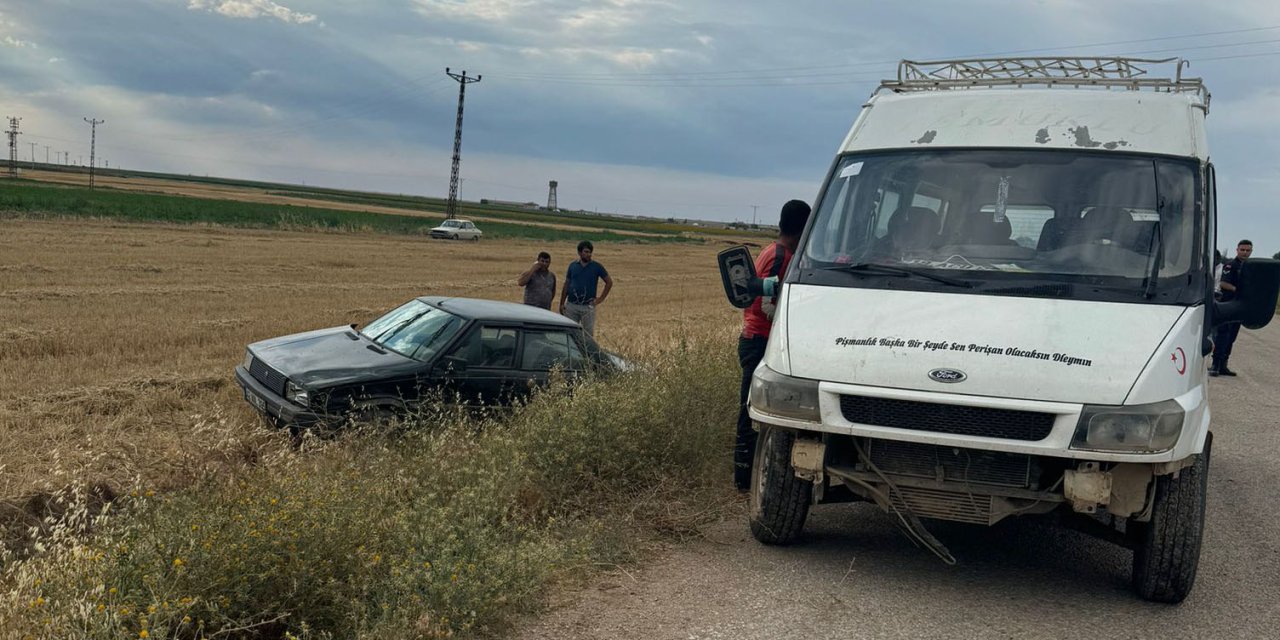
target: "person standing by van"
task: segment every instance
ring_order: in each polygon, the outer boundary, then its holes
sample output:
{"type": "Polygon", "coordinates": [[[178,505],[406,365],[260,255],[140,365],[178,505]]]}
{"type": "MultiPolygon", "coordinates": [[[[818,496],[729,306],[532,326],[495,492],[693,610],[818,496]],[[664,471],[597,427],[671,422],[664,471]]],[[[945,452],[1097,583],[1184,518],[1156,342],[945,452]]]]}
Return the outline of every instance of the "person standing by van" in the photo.
{"type": "Polygon", "coordinates": [[[578,323],[593,337],[597,307],[605,301],[613,286],[613,282],[604,266],[593,260],[593,244],[584,240],[577,245],[579,259],[569,264],[565,284],[560,297],[559,310],[561,314],[578,323]],[[605,288],[597,294],[597,285],[602,279],[605,288]]]}
{"type": "MultiPolygon", "coordinates": [[[[734,452],[734,483],[739,491],[749,491],[757,435],[752,426],[748,410],[748,397],[754,371],[763,358],[772,324],[776,298],[757,298],[744,312],[743,329],[738,342],[738,352],[742,373],[740,396],[740,410],[737,422],[734,452]]],[[[780,280],[784,276],[794,254],[810,213],[809,204],[799,200],[790,200],[782,206],[777,241],[764,249],[756,259],[755,268],[761,278],[776,277],[780,280]]]]}
{"type": "Polygon", "coordinates": [[[551,258],[549,252],[543,251],[538,254],[536,262],[527,270],[519,276],[517,284],[524,288],[523,304],[539,307],[549,310],[555,297],[556,287],[556,278],[550,270],[551,258]]]}
{"type": "MultiPolygon", "coordinates": [[[[1240,293],[1242,271],[1253,250],[1252,241],[1245,239],[1239,242],[1236,249],[1236,257],[1222,266],[1219,282],[1221,301],[1227,302],[1236,298],[1240,293]]],[[[1228,368],[1228,361],[1241,326],[1240,322],[1230,322],[1219,326],[1215,331],[1213,356],[1209,375],[1235,377],[1236,373],[1228,368]]]]}

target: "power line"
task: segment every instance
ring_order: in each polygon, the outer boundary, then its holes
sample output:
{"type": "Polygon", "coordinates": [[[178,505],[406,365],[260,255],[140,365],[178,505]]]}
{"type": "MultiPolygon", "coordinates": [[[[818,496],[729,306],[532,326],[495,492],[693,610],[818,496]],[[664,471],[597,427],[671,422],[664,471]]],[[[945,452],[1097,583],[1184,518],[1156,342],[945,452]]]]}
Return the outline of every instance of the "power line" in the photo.
{"type": "Polygon", "coordinates": [[[424,99],[440,93],[448,86],[446,80],[437,78],[433,81],[413,88],[409,91],[404,91],[402,85],[419,79],[412,78],[404,82],[393,85],[391,91],[340,103],[336,107],[340,112],[285,127],[270,127],[258,130],[247,130],[243,129],[215,131],[198,135],[182,136],[157,135],[150,131],[140,131],[125,129],[116,129],[119,133],[135,135],[139,137],[186,142],[197,142],[209,140],[222,141],[241,138],[257,141],[279,138],[309,131],[324,123],[374,114],[391,103],[386,99],[390,96],[398,96],[407,99],[424,99]]]}
{"type": "Polygon", "coordinates": [[[456,218],[459,169],[465,94],[465,89],[468,84],[481,82],[481,78],[479,74],[473,78],[467,77],[465,69],[461,75],[450,72],[450,68],[446,68],[446,74],[459,83],[459,93],[456,122],[447,210],[447,219],[456,218]]]}
{"type": "MultiPolygon", "coordinates": [[[[650,77],[654,79],[697,78],[706,80],[708,76],[734,76],[747,74],[754,75],[780,73],[792,74],[798,71],[832,70],[897,64],[899,59],[867,61],[833,65],[781,67],[716,71],[660,72],[637,72],[629,73],[605,72],[561,73],[543,73],[529,72],[504,75],[503,79],[593,79],[617,79],[650,77]]],[[[944,58],[972,58],[1013,55],[1017,54],[1133,44],[1173,40],[1280,30],[1280,25],[1205,32],[1147,38],[1080,44],[958,55],[937,56],[944,58]]],[[[747,78],[723,78],[727,80],[742,80],[747,78]]],[[[1189,47],[1184,50],[1193,50],[1200,47],[1189,47]]]]}

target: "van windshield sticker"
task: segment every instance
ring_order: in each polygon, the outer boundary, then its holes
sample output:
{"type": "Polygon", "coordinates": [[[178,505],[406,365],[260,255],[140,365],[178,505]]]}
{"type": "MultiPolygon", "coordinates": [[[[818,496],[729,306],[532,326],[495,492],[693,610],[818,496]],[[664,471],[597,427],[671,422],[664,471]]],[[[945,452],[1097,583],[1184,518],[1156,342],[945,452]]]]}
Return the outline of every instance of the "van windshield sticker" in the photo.
{"type": "Polygon", "coordinates": [[[859,175],[863,166],[863,162],[856,162],[844,167],[839,174],[838,178],[842,179],[859,175]]]}
{"type": "Polygon", "coordinates": [[[984,344],[966,343],[943,340],[928,340],[870,336],[868,337],[837,337],[834,342],[836,347],[876,347],[897,350],[934,352],[938,351],[961,352],[986,356],[1039,360],[1069,366],[1077,366],[1092,367],[1092,360],[1058,352],[1046,352],[1014,346],[996,346],[984,344]]]}
{"type": "Polygon", "coordinates": [[[1004,222],[1011,180],[1011,176],[1001,176],[998,181],[997,196],[994,214],[994,221],[998,223],[1004,222]]]}

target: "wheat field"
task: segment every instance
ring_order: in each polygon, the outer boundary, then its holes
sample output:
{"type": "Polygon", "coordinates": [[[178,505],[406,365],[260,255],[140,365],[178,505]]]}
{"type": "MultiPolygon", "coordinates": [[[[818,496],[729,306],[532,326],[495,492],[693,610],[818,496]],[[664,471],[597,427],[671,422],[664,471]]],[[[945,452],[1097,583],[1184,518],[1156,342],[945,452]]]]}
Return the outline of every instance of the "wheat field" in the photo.
{"type": "MultiPolygon", "coordinates": [[[[560,279],[575,247],[514,240],[459,243],[374,234],[244,230],[218,227],[119,224],[106,221],[0,219],[0,492],[1,499],[57,489],[73,481],[104,482],[115,488],[163,491],[187,485],[202,474],[257,463],[280,439],[262,427],[240,397],[232,372],[248,343],[268,337],[318,328],[365,322],[410,298],[421,295],[453,295],[520,301],[521,291],[514,281],[541,249],[549,251],[560,279]]],[[[615,291],[600,309],[596,337],[605,347],[637,358],[691,329],[735,331],[738,316],[723,300],[713,260],[720,244],[665,245],[596,243],[595,254],[615,278],[615,291]]]]}

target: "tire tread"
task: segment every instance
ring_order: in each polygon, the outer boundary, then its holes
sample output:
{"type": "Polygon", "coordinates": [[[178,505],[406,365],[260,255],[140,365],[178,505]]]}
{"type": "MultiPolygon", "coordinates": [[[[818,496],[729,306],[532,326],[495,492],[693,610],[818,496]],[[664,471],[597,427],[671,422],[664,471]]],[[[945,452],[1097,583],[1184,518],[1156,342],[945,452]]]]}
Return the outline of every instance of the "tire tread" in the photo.
{"type": "MultiPolygon", "coordinates": [[[[760,509],[751,513],[750,526],[753,537],[763,543],[773,545],[785,545],[796,541],[802,532],[812,498],[812,482],[796,477],[790,461],[791,447],[796,435],[786,430],[763,427],[759,439],[753,474],[769,473],[770,479],[759,499],[760,509]]],[[[760,482],[753,482],[752,491],[759,491],[760,482]]]]}
{"type": "Polygon", "coordinates": [[[1160,476],[1155,479],[1156,487],[1152,518],[1142,544],[1134,551],[1133,588],[1142,598],[1153,601],[1175,604],[1185,599],[1194,585],[1202,542],[1208,469],[1212,441],[1210,436],[1203,451],[1192,465],[1181,470],[1176,476],[1160,476]]]}

